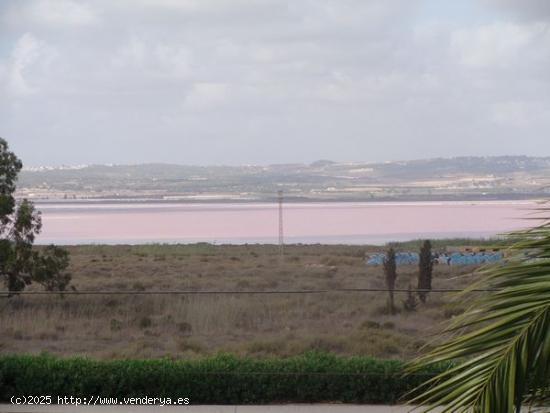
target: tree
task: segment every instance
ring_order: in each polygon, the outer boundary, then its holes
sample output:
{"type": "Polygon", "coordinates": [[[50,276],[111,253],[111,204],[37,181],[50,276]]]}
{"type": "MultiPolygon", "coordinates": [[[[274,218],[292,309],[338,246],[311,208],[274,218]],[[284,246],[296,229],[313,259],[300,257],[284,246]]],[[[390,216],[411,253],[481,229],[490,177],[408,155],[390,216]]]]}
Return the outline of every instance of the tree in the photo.
{"type": "Polygon", "coordinates": [[[410,312],[415,312],[417,308],[418,304],[418,302],[416,296],[413,291],[411,284],[409,284],[407,292],[407,297],[403,302],[403,306],[405,311],[410,312]]]}
{"type": "Polygon", "coordinates": [[[397,276],[396,267],[396,256],[395,251],[391,246],[386,254],[383,264],[384,271],[386,283],[388,290],[389,298],[388,307],[390,314],[395,314],[394,293],[397,276]]]}
{"type": "Polygon", "coordinates": [[[10,151],[7,142],[0,137],[0,276],[9,292],[22,291],[25,287],[33,282],[37,282],[43,285],[47,290],[64,290],[70,281],[70,275],[65,272],[69,263],[68,252],[53,245],[45,248],[40,252],[33,248],[35,237],[40,233],[42,225],[40,213],[36,209],[33,203],[25,199],[17,203],[14,196],[17,177],[22,167],[22,163],[14,153],[10,151]]]}
{"type": "Polygon", "coordinates": [[[527,403],[547,405],[550,401],[550,222],[532,229],[512,234],[511,257],[506,263],[482,270],[482,281],[471,287],[472,290],[482,288],[488,291],[471,299],[471,307],[449,327],[443,341],[431,352],[415,361],[410,367],[411,372],[438,363],[455,362],[454,366],[430,380],[417,390],[423,392],[411,401],[428,406],[427,412],[442,406],[442,412],[457,412],[474,411],[480,413],[505,413],[520,412],[522,405],[527,403]]]}
{"type": "Polygon", "coordinates": [[[426,290],[432,290],[432,284],[433,262],[431,247],[431,243],[429,240],[425,240],[421,248],[419,256],[418,290],[423,290],[425,291],[419,291],[418,294],[419,298],[422,303],[425,303],[427,298],[428,293],[426,290]]]}

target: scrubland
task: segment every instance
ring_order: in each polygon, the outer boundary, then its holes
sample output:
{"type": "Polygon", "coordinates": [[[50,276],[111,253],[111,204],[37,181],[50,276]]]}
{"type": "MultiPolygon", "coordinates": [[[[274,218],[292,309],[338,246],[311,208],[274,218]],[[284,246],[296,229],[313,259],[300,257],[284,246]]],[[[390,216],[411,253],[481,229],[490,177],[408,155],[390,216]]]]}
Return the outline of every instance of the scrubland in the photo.
{"type": "MultiPolygon", "coordinates": [[[[288,356],[311,350],[399,359],[410,359],[442,328],[447,320],[462,311],[462,304],[449,294],[431,293],[426,304],[420,304],[413,313],[402,308],[407,293],[396,293],[396,302],[400,311],[395,315],[387,314],[386,292],[331,292],[300,294],[125,295],[52,295],[22,296],[0,299],[0,353],[50,353],[60,355],[84,355],[99,358],[191,358],[222,352],[259,356],[273,355],[288,356]]],[[[384,275],[381,267],[365,266],[364,255],[379,248],[357,246],[301,245],[286,246],[283,260],[279,259],[277,247],[268,245],[219,246],[207,244],[188,245],[88,246],[67,246],[71,256],[72,285],[78,290],[139,291],[166,290],[268,291],[361,288],[385,288],[384,275]]],[[[441,265],[434,267],[433,288],[462,288],[470,284],[476,276],[473,267],[456,267],[441,265]]],[[[397,288],[416,286],[417,266],[398,266],[397,288]]]]}

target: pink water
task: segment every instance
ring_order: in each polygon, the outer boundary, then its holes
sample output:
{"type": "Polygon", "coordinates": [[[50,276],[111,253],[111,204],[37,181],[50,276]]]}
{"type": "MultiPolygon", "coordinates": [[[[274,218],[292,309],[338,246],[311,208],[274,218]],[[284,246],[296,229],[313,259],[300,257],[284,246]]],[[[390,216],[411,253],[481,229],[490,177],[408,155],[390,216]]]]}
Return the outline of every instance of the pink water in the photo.
{"type": "MultiPolygon", "coordinates": [[[[138,243],[161,242],[276,243],[278,239],[278,208],[276,204],[231,204],[115,203],[62,204],[38,204],[43,216],[43,231],[38,240],[39,243],[77,244],[82,243],[138,243]]],[[[289,203],[284,206],[284,227],[285,241],[295,243],[383,243],[394,240],[404,240],[421,238],[472,237],[477,238],[488,237],[530,225],[525,219],[534,213],[530,210],[537,205],[532,202],[503,202],[360,203],[289,203]]]]}

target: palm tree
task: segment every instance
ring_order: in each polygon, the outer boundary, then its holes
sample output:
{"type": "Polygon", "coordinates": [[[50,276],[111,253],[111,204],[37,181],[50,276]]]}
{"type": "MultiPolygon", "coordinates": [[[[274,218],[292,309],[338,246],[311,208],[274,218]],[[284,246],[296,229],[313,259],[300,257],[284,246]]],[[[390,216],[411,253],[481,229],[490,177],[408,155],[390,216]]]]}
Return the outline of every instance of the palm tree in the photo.
{"type": "Polygon", "coordinates": [[[480,289],[487,290],[471,300],[471,305],[446,331],[443,342],[432,351],[416,360],[409,367],[410,371],[442,363],[450,363],[451,367],[416,390],[411,402],[425,407],[426,412],[438,407],[443,412],[518,413],[524,405],[548,404],[550,400],[550,222],[528,230],[511,234],[511,256],[506,263],[481,270],[483,280],[468,290],[480,289]]]}

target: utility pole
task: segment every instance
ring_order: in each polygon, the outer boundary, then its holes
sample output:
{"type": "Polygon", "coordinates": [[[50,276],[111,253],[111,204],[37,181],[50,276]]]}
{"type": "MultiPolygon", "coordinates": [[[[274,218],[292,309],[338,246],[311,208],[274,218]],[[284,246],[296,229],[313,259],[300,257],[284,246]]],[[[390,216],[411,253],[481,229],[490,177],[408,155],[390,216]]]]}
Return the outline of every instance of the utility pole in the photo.
{"type": "Polygon", "coordinates": [[[279,244],[279,256],[281,260],[284,254],[284,241],[283,218],[283,191],[279,189],[278,193],[279,219],[279,236],[278,240],[279,244]]]}

